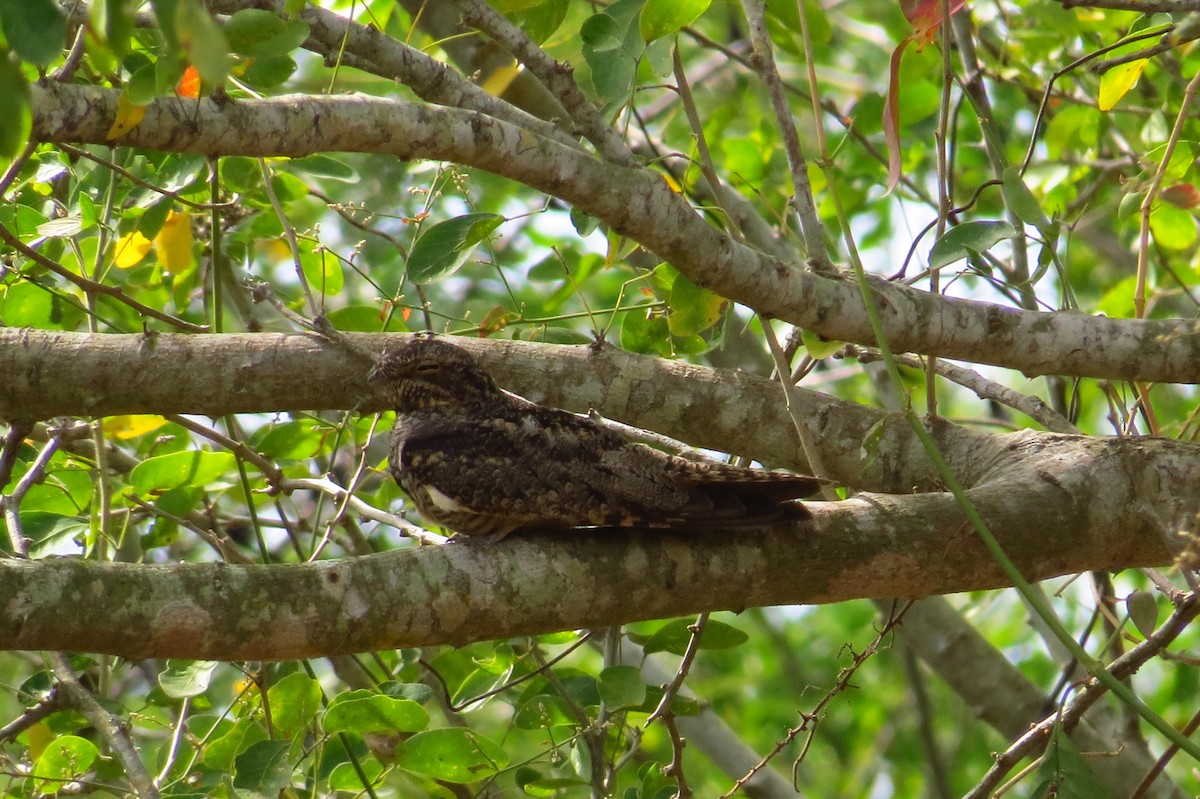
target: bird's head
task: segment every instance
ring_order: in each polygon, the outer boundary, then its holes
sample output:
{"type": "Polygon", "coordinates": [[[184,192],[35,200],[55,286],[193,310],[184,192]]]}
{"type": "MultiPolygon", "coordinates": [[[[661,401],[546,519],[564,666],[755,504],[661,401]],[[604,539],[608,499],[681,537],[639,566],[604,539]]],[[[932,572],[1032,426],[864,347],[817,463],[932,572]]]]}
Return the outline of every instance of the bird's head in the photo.
{"type": "Polygon", "coordinates": [[[474,356],[465,350],[438,338],[420,336],[388,351],[381,357],[368,376],[368,380],[382,386],[392,407],[400,412],[467,409],[479,403],[501,395],[492,378],[483,370],[474,356]]]}

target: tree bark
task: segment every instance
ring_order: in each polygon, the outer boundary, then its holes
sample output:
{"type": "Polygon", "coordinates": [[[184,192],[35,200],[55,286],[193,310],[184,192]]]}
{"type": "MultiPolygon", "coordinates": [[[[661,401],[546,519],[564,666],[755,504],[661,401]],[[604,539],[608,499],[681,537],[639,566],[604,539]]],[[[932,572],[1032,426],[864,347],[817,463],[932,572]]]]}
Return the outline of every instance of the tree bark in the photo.
{"type": "MultiPolygon", "coordinates": [[[[297,96],[229,101],[158,98],[147,106],[143,122],[113,141],[108,134],[117,112],[117,90],[43,82],[33,86],[33,140],[43,142],[121,144],[148,149],[209,155],[302,156],[317,152],[356,151],[455,161],[516,180],[569,202],[668,261],[696,283],[765,315],[789,321],[832,339],[871,345],[876,343],[858,286],[842,272],[820,274],[769,256],[740,243],[708,223],[652,169],[619,167],[550,138],[479,112],[366,97],[297,96]]],[[[1016,310],[995,304],[945,297],[872,278],[870,285],[892,348],[1014,368],[1028,375],[1055,374],[1156,382],[1200,383],[1200,328],[1194,320],[1138,320],[1016,310]]]]}

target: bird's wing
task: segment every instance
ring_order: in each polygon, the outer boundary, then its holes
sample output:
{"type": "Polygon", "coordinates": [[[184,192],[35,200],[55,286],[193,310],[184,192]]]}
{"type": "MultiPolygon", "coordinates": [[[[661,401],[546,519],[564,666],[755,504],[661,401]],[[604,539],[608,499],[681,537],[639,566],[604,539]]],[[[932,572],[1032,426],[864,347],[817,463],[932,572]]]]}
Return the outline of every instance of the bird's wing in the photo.
{"type": "MultiPolygon", "coordinates": [[[[473,514],[509,518],[518,526],[572,527],[629,524],[629,515],[644,516],[634,500],[640,486],[611,468],[604,454],[625,444],[601,428],[573,424],[577,417],[553,414],[507,418],[497,417],[451,424],[406,439],[401,450],[401,470],[413,484],[434,487],[445,501],[473,514]]],[[[658,481],[674,488],[664,475],[658,481]]]]}

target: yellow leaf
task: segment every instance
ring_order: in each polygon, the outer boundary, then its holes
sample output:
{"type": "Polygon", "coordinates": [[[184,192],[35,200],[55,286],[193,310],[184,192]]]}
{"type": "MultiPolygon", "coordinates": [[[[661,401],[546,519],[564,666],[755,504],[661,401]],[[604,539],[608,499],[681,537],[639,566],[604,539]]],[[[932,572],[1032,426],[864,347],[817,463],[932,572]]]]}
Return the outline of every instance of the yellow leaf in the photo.
{"type": "Polygon", "coordinates": [[[192,250],[193,238],[189,213],[171,211],[154,241],[157,256],[165,272],[172,275],[181,274],[193,265],[193,254],[192,250]]]}
{"type": "Polygon", "coordinates": [[[127,133],[139,124],[145,115],[147,107],[143,105],[138,105],[129,100],[124,90],[119,96],[117,114],[107,134],[109,140],[118,138],[127,133]]]}
{"type": "Polygon", "coordinates": [[[291,260],[291,252],[288,243],[281,237],[269,239],[259,239],[255,241],[255,249],[257,254],[265,260],[276,264],[285,263],[291,260]]]}
{"type": "Polygon", "coordinates": [[[46,722],[42,721],[31,726],[26,732],[31,760],[36,761],[41,755],[49,744],[58,737],[46,722]]]}
{"type": "Polygon", "coordinates": [[[121,237],[116,243],[114,263],[117,268],[128,269],[136,265],[143,259],[153,246],[152,242],[144,237],[141,233],[135,231],[121,237]]]}
{"type": "Polygon", "coordinates": [[[1097,105],[1100,111],[1110,111],[1137,83],[1149,59],[1141,59],[1114,67],[1103,74],[1101,78],[1097,105]]]}
{"type": "Polygon", "coordinates": [[[522,68],[514,59],[510,63],[501,66],[496,69],[482,82],[481,87],[487,93],[494,96],[501,96],[520,73],[522,68]]]}
{"type": "Polygon", "coordinates": [[[135,438],[165,426],[167,422],[163,417],[152,415],[125,415],[106,418],[102,425],[106,434],[116,438],[126,440],[135,438]]]}

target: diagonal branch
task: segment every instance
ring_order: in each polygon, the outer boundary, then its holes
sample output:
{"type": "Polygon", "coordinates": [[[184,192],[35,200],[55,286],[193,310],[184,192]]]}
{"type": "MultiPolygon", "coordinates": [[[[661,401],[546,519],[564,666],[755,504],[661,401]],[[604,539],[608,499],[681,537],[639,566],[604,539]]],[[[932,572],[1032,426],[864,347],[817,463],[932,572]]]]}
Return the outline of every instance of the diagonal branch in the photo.
{"type": "MultiPolygon", "coordinates": [[[[739,243],[706,222],[651,169],[619,167],[480,113],[365,97],[292,97],[219,103],[162,98],[148,105],[143,122],[115,143],[158,150],[219,155],[299,156],[321,151],[359,151],[455,161],[509,177],[576,205],[670,262],[698,284],[765,314],[811,329],[830,339],[872,344],[875,340],[858,289],[847,279],[797,269],[739,243]]],[[[871,288],[879,296],[886,335],[896,349],[1016,368],[1029,375],[1056,374],[1163,382],[1200,382],[1200,323],[1195,320],[1129,320],[1016,310],[993,304],[932,295],[875,279],[871,288]]],[[[33,136],[40,141],[106,143],[117,106],[117,91],[70,85],[40,84],[33,86],[33,136]]]]}

